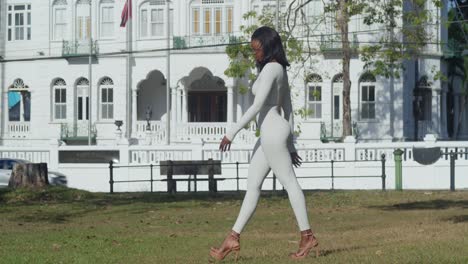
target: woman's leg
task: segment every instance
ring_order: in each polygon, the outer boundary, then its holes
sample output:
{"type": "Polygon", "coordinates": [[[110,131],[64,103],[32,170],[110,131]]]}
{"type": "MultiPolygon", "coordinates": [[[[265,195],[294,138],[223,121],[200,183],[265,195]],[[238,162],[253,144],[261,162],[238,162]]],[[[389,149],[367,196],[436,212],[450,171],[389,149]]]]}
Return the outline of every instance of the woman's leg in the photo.
{"type": "Polygon", "coordinates": [[[308,219],[305,200],[303,192],[298,182],[294,171],[290,154],[285,144],[279,143],[277,139],[273,141],[274,137],[262,137],[262,147],[267,161],[271,169],[287,192],[291,205],[296,217],[298,225],[301,231],[310,229],[310,225],[308,219]],[[267,140],[263,139],[267,138],[267,140]]]}
{"type": "Polygon", "coordinates": [[[257,205],[261,190],[262,183],[269,172],[270,168],[264,154],[261,146],[259,146],[259,142],[257,142],[256,149],[250,163],[248,173],[247,185],[247,189],[239,214],[237,219],[232,230],[240,234],[247,223],[255,211],[257,205]]]}

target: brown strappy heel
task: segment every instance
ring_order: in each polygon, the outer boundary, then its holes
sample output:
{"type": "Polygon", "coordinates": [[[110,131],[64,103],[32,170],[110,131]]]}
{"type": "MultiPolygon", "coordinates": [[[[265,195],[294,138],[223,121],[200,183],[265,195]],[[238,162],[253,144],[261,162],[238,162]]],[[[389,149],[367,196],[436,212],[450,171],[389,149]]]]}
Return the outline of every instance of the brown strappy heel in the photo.
{"type": "Polygon", "coordinates": [[[306,257],[309,253],[311,249],[315,248],[316,257],[318,257],[319,256],[318,241],[311,230],[309,228],[308,230],[302,231],[301,232],[301,239],[298,251],[289,255],[292,259],[302,259],[306,257]]]}
{"type": "Polygon", "coordinates": [[[235,253],[235,261],[237,261],[239,255],[240,249],[240,242],[239,244],[240,235],[234,231],[231,231],[224,241],[221,247],[219,248],[212,247],[210,251],[210,255],[214,258],[220,261],[224,259],[230,252],[234,251],[235,253]]]}

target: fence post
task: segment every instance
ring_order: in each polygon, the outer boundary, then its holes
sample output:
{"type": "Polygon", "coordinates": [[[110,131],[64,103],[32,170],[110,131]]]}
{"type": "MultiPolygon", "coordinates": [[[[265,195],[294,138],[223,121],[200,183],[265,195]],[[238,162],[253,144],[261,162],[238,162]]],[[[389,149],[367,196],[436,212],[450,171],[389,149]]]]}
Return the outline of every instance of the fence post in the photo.
{"type": "Polygon", "coordinates": [[[113,191],[113,186],[114,182],[113,177],[113,161],[111,161],[113,160],[109,161],[109,167],[110,181],[109,179],[110,187],[110,192],[112,195],[113,191]]]}
{"type": "Polygon", "coordinates": [[[173,164],[172,160],[168,160],[167,177],[167,189],[170,194],[174,194],[177,192],[176,187],[176,183],[173,179],[173,164]]]}
{"type": "Polygon", "coordinates": [[[210,158],[208,160],[209,169],[208,167],[208,178],[209,192],[212,193],[217,192],[217,184],[215,180],[214,179],[213,161],[213,160],[214,159],[210,158]]]}
{"type": "Polygon", "coordinates": [[[272,176],[273,184],[273,190],[275,193],[276,189],[276,176],[273,172],[273,178],[272,176]]]}
{"type": "Polygon", "coordinates": [[[454,152],[451,152],[450,155],[450,191],[455,191],[455,161],[456,157],[454,152]]]}
{"type": "Polygon", "coordinates": [[[382,168],[382,190],[385,191],[386,189],[386,172],[385,170],[386,156],[384,152],[381,156],[382,168]]]}
{"type": "Polygon", "coordinates": [[[150,176],[151,190],[151,194],[153,191],[153,165],[151,162],[150,167],[150,176]]]}
{"type": "Polygon", "coordinates": [[[399,149],[397,149],[392,153],[394,154],[395,168],[395,189],[401,191],[402,189],[402,154],[404,153],[403,150],[399,149]]]}
{"type": "Polygon", "coordinates": [[[331,163],[331,174],[332,186],[332,190],[334,190],[334,161],[332,158],[331,163]]]}
{"type": "Polygon", "coordinates": [[[238,193],[239,191],[239,163],[240,162],[236,161],[236,176],[237,188],[238,193]]]}

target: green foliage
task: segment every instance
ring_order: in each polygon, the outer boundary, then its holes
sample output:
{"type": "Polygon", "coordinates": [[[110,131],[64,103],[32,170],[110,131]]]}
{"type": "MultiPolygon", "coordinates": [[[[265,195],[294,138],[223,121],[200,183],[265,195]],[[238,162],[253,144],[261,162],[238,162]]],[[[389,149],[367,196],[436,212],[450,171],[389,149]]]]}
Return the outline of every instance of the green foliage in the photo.
{"type": "MultiPolygon", "coordinates": [[[[255,60],[249,41],[250,41],[250,37],[257,28],[264,25],[274,27],[275,15],[271,12],[265,12],[259,15],[255,11],[251,11],[243,15],[243,20],[253,20],[259,22],[248,26],[241,26],[240,29],[243,33],[238,44],[226,46],[226,52],[230,61],[228,68],[224,72],[226,76],[234,78],[247,78],[251,83],[257,78],[255,60]]],[[[282,24],[278,32],[281,36],[287,57],[290,63],[301,61],[303,61],[303,46],[302,41],[290,36],[290,33],[285,30],[284,21],[285,13],[280,13],[280,20],[282,24]]],[[[248,90],[246,87],[239,87],[239,93],[243,94],[248,90]]]]}
{"type": "Polygon", "coordinates": [[[243,84],[239,84],[238,89],[239,94],[243,94],[242,95],[247,93],[248,91],[248,87],[243,84]]]}

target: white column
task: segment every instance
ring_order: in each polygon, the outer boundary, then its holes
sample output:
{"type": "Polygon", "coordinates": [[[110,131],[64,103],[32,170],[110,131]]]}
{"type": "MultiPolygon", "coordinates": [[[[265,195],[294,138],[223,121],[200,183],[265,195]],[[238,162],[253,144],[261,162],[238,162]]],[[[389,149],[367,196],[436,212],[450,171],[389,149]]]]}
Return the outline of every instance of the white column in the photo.
{"type": "Polygon", "coordinates": [[[227,88],[227,123],[232,123],[233,121],[233,87],[230,85],[228,85],[227,88]]]}
{"type": "Polygon", "coordinates": [[[441,138],[446,139],[448,138],[447,121],[447,107],[446,102],[447,94],[446,90],[442,90],[441,93],[441,107],[440,111],[441,117],[441,130],[441,138]]]}
{"type": "Polygon", "coordinates": [[[441,125],[440,110],[440,89],[433,89],[432,92],[432,108],[431,106],[432,113],[431,117],[432,125],[432,129],[431,133],[437,135],[437,139],[441,137],[440,123],[441,125]]]}
{"type": "Polygon", "coordinates": [[[138,120],[137,117],[137,91],[136,89],[132,89],[132,115],[131,120],[126,121],[132,123],[132,131],[133,137],[137,137],[137,128],[136,130],[138,120]]]}
{"type": "Polygon", "coordinates": [[[177,103],[177,122],[182,122],[182,110],[183,112],[181,99],[182,97],[182,89],[178,88],[180,89],[177,89],[177,95],[176,99],[177,103]]]}
{"type": "Polygon", "coordinates": [[[182,108],[182,118],[184,123],[187,123],[188,121],[188,113],[187,104],[188,92],[185,87],[182,91],[182,101],[183,99],[182,108]]]}
{"type": "Polygon", "coordinates": [[[171,120],[172,124],[175,124],[177,121],[177,112],[178,114],[177,107],[177,90],[174,86],[172,89],[171,87],[171,120]]]}

